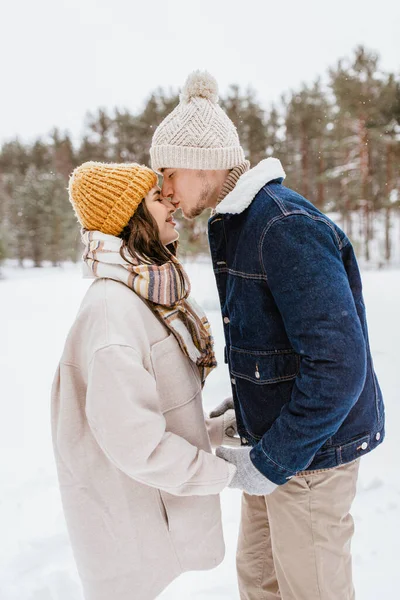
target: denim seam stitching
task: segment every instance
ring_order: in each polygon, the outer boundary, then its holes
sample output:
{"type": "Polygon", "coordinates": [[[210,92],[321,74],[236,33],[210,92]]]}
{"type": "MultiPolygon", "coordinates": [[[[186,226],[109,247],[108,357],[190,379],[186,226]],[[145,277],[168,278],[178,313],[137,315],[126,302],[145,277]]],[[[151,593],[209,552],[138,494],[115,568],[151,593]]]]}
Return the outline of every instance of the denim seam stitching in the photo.
{"type": "Polygon", "coordinates": [[[263,190],[273,198],[280,207],[283,213],[287,216],[294,214],[302,214],[311,218],[322,222],[329,226],[333,232],[335,236],[340,250],[344,247],[341,240],[333,226],[327,221],[323,217],[313,216],[315,215],[310,215],[306,212],[302,210],[292,211],[288,211],[284,206],[282,201],[276,196],[272,190],[268,190],[265,185],[263,190]]]}
{"type": "Polygon", "coordinates": [[[273,199],[278,205],[280,209],[284,215],[288,215],[289,213],[285,207],[282,200],[281,200],[276,196],[272,190],[267,189],[267,185],[263,186],[263,191],[273,199]]]}
{"type": "Polygon", "coordinates": [[[310,218],[316,221],[322,222],[323,223],[330,228],[333,233],[334,233],[338,246],[339,250],[342,250],[343,246],[341,240],[333,226],[323,218],[310,215],[306,215],[310,218]]]}
{"type": "Polygon", "coordinates": [[[378,423],[380,419],[380,413],[378,404],[379,404],[378,392],[377,388],[375,375],[374,370],[372,366],[372,364],[370,364],[370,368],[372,373],[372,377],[374,386],[375,398],[375,405],[378,423]]]}
{"type": "Polygon", "coordinates": [[[270,462],[276,466],[284,471],[294,474],[295,474],[295,472],[288,468],[281,465],[272,459],[267,453],[263,447],[263,446],[264,445],[260,444],[261,449],[263,453],[270,462]]]}
{"type": "Polygon", "coordinates": [[[275,383],[281,381],[285,381],[289,380],[294,379],[296,378],[299,372],[299,369],[296,373],[285,376],[274,378],[259,380],[255,381],[251,376],[232,370],[231,373],[237,377],[248,380],[249,381],[256,384],[256,385],[260,385],[270,383],[275,383]]]}
{"type": "Polygon", "coordinates": [[[247,279],[251,279],[263,281],[266,281],[266,276],[263,274],[250,274],[238,271],[236,271],[227,267],[222,267],[220,268],[216,268],[214,269],[214,273],[227,273],[247,279]]]}
{"type": "Polygon", "coordinates": [[[266,280],[268,281],[266,270],[263,259],[262,246],[263,248],[264,239],[267,233],[274,223],[285,218],[286,218],[287,215],[283,214],[284,215],[279,215],[273,218],[265,227],[262,233],[259,243],[259,258],[261,266],[262,269],[265,275],[266,280]]]}
{"type": "Polygon", "coordinates": [[[316,217],[307,213],[303,211],[293,211],[293,212],[281,215],[275,217],[267,224],[262,233],[259,243],[259,259],[264,273],[267,280],[268,280],[266,271],[263,259],[262,249],[265,237],[267,233],[274,223],[285,218],[293,216],[303,216],[308,218],[314,221],[318,221],[326,225],[334,234],[339,251],[343,250],[343,246],[340,239],[333,226],[322,217],[316,217]]]}
{"type": "Polygon", "coordinates": [[[268,356],[296,354],[294,350],[290,349],[276,350],[269,351],[247,350],[241,349],[231,345],[231,350],[238,353],[249,355],[253,355],[268,356]]]}

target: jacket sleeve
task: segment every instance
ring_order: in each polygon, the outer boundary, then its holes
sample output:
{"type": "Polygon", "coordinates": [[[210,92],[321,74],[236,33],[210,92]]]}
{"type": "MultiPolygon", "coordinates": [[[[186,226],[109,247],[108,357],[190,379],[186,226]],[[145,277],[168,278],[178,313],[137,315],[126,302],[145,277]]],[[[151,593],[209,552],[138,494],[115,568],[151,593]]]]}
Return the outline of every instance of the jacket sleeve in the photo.
{"type": "Polygon", "coordinates": [[[175,495],[203,495],[220,493],[229,482],[234,474],[225,461],[192,445],[182,437],[166,430],[166,422],[160,408],[155,379],[144,367],[137,352],[129,346],[111,345],[97,351],[92,358],[89,369],[86,403],[86,413],[90,427],[97,442],[112,463],[130,477],[149,486],[153,486],[175,495]]]}
{"type": "Polygon", "coordinates": [[[366,345],[346,271],[341,256],[339,244],[336,234],[327,223],[304,215],[295,214],[286,216],[274,222],[264,236],[260,254],[267,277],[267,282],[282,318],[289,342],[300,358],[300,371],[294,382],[290,400],[283,408],[279,416],[257,445],[250,451],[253,463],[269,480],[281,485],[297,472],[307,468],[322,445],[337,431],[357,400],[363,388],[366,375],[366,345]]]}

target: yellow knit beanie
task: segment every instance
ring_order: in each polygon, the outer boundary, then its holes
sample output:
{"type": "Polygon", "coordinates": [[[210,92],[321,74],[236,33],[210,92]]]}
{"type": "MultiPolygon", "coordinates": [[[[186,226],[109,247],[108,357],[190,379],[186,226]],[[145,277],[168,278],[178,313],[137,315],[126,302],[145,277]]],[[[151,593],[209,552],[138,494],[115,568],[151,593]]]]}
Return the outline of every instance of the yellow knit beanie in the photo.
{"type": "Polygon", "coordinates": [[[98,162],[86,162],[75,169],[70,177],[69,186],[69,197],[79,221],[84,228],[90,230],[97,230],[110,235],[119,235],[127,224],[148,192],[157,184],[158,179],[156,174],[150,168],[133,163],[127,164],[110,164],[98,162]]]}

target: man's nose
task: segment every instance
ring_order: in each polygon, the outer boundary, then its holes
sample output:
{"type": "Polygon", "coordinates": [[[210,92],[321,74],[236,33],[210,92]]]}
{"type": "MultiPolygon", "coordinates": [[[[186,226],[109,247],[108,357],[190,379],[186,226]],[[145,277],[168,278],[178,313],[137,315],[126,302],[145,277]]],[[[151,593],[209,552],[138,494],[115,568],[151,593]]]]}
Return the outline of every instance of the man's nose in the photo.
{"type": "Polygon", "coordinates": [[[163,198],[167,198],[172,197],[172,190],[171,186],[168,186],[168,182],[164,180],[163,181],[161,190],[161,194],[163,198]]]}
{"type": "Polygon", "coordinates": [[[175,199],[173,195],[173,186],[169,184],[168,180],[164,179],[162,184],[161,191],[161,195],[164,199],[168,199],[171,203],[173,206],[175,210],[177,210],[179,206],[179,200],[175,199]]]}

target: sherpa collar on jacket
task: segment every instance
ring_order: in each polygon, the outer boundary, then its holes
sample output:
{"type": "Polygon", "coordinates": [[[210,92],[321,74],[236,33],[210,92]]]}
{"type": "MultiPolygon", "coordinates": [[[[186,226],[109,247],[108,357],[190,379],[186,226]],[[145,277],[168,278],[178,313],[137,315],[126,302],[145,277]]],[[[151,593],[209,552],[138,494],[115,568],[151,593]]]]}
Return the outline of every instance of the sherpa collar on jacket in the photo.
{"type": "Polygon", "coordinates": [[[263,160],[255,167],[243,174],[239,179],[234,189],[229,193],[225,197],[217,206],[215,210],[217,214],[239,214],[249,207],[251,203],[262,187],[271,181],[278,179],[284,179],[286,176],[280,161],[272,157],[263,160]]]}

